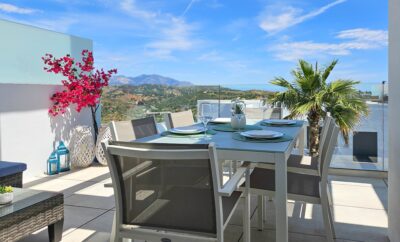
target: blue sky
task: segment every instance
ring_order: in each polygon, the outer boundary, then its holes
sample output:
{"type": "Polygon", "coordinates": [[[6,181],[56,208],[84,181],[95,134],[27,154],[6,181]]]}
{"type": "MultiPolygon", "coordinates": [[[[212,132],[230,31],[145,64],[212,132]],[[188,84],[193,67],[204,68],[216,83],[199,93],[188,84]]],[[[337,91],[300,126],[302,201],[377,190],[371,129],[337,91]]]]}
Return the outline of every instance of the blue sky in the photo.
{"type": "Polygon", "coordinates": [[[249,85],[265,85],[276,76],[290,77],[290,70],[295,67],[297,59],[302,58],[313,62],[319,61],[321,65],[337,58],[339,63],[331,78],[355,79],[365,83],[377,83],[387,79],[387,54],[388,2],[380,0],[224,0],[98,0],[22,0],[4,1],[0,0],[0,18],[16,21],[92,39],[94,43],[95,60],[98,66],[109,68],[118,68],[119,74],[133,76],[144,74],[158,74],[198,84],[249,85]]]}

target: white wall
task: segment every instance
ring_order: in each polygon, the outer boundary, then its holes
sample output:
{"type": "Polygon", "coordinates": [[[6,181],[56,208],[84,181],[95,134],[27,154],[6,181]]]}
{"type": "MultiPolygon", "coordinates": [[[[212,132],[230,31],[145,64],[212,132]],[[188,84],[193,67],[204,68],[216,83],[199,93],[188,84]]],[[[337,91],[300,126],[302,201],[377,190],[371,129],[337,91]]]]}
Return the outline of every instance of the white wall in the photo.
{"type": "Polygon", "coordinates": [[[389,231],[389,237],[391,242],[400,242],[400,152],[399,154],[400,146],[400,111],[399,107],[400,99],[400,0],[389,0],[389,98],[389,110],[388,114],[389,118],[389,163],[388,174],[389,178],[388,191],[389,196],[388,201],[389,231]]]}
{"type": "Polygon", "coordinates": [[[82,50],[87,49],[92,50],[92,41],[88,39],[73,36],[22,24],[12,22],[0,19],[0,37],[1,35],[0,46],[1,51],[0,58],[0,83],[46,84],[59,84],[61,78],[43,71],[43,62],[41,59],[46,53],[50,53],[56,56],[61,57],[69,53],[73,57],[79,57],[82,50]]]}
{"type": "Polygon", "coordinates": [[[34,175],[42,174],[46,169],[46,161],[53,149],[55,141],[63,140],[69,144],[72,128],[78,125],[91,125],[91,118],[89,110],[82,111],[81,113],[77,113],[73,110],[62,116],[52,117],[48,116],[48,109],[51,104],[49,97],[56,91],[61,89],[62,87],[58,85],[20,84],[0,84],[0,160],[13,161],[20,161],[28,164],[27,174],[34,175]]]}
{"type": "Polygon", "coordinates": [[[75,58],[80,57],[80,53],[84,49],[92,50],[92,41],[90,40],[59,33],[3,20],[0,20],[1,51],[0,58],[0,160],[19,161],[27,163],[28,168],[26,173],[33,175],[42,174],[46,171],[46,161],[53,149],[54,143],[62,140],[69,144],[71,130],[77,125],[91,125],[91,117],[89,109],[78,113],[73,110],[64,115],[53,118],[48,115],[48,110],[51,105],[50,96],[56,91],[61,89],[60,83],[61,77],[44,71],[42,58],[47,52],[59,57],[69,54],[75,58]]]}

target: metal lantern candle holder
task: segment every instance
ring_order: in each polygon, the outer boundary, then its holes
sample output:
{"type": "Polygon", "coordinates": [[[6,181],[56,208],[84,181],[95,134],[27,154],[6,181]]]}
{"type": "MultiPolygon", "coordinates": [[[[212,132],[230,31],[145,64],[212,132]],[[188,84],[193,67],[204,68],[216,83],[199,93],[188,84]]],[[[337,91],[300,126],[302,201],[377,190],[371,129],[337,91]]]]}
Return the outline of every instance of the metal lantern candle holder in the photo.
{"type": "Polygon", "coordinates": [[[59,170],[57,171],[62,172],[69,171],[70,169],[70,158],[69,151],[65,145],[63,141],[60,141],[58,148],[57,146],[57,151],[58,165],[59,170]]]}
{"type": "Polygon", "coordinates": [[[53,175],[58,174],[59,170],[59,161],[57,155],[58,154],[54,151],[53,151],[47,161],[47,174],[49,175],[53,175]]]}

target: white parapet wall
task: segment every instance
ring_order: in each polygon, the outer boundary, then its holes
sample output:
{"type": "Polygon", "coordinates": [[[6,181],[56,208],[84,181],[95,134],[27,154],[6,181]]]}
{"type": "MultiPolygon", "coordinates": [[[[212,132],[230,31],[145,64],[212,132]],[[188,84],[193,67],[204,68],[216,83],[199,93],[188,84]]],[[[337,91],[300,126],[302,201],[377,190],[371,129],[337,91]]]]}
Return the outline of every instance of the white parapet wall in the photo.
{"type": "Polygon", "coordinates": [[[55,92],[63,88],[60,84],[61,77],[43,71],[43,62],[41,58],[46,52],[60,57],[68,54],[79,58],[80,52],[84,49],[92,50],[92,40],[81,38],[7,21],[0,19],[0,31],[2,50],[0,56],[0,160],[25,162],[28,168],[27,175],[36,175],[43,174],[46,170],[46,160],[54,148],[56,142],[63,140],[68,144],[74,127],[78,125],[91,125],[91,118],[89,110],[83,110],[80,114],[72,110],[61,116],[53,117],[48,115],[48,110],[51,105],[50,97],[55,92]]]}
{"type": "Polygon", "coordinates": [[[48,108],[51,104],[49,97],[56,91],[63,87],[56,85],[26,84],[0,84],[0,160],[25,162],[28,168],[26,172],[30,175],[36,175],[43,174],[46,170],[46,161],[51,152],[52,152],[56,142],[61,140],[69,142],[73,128],[78,125],[91,125],[91,119],[90,112],[87,110],[77,113],[73,110],[62,116],[52,117],[48,116],[48,108]]]}

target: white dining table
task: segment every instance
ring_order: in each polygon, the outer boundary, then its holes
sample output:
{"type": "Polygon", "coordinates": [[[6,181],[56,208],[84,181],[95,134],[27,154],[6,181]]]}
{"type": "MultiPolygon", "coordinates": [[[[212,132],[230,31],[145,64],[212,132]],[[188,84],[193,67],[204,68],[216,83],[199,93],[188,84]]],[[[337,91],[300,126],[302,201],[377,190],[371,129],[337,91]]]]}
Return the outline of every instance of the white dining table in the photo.
{"type": "MultiPolygon", "coordinates": [[[[299,152],[302,156],[304,149],[304,142],[305,128],[304,121],[297,120],[299,125],[293,126],[259,126],[263,129],[277,131],[281,132],[294,138],[288,141],[273,143],[260,143],[240,141],[232,138],[232,132],[218,132],[213,135],[208,135],[206,138],[201,136],[193,137],[177,137],[157,135],[143,138],[136,140],[136,142],[161,143],[186,144],[215,143],[217,150],[218,159],[222,161],[224,160],[247,161],[252,163],[256,166],[265,163],[275,163],[275,177],[276,191],[275,196],[276,218],[276,241],[281,242],[288,242],[287,195],[287,161],[294,148],[297,141],[299,152]]],[[[256,126],[259,122],[252,120],[256,126]]],[[[208,128],[212,128],[211,124],[208,128]]]]}

